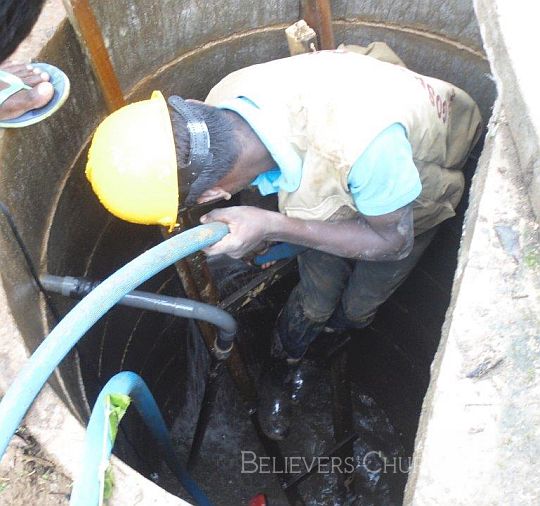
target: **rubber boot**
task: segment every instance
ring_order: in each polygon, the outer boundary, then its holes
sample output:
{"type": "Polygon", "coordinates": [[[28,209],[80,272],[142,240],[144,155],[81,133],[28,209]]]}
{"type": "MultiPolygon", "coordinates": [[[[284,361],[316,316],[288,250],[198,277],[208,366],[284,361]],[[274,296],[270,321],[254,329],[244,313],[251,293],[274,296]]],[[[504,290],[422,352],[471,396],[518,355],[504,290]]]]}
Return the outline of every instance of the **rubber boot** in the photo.
{"type": "Polygon", "coordinates": [[[290,427],[291,420],[293,385],[295,377],[299,364],[298,360],[290,361],[283,358],[270,357],[269,361],[262,375],[259,387],[259,393],[258,416],[261,428],[267,437],[274,440],[282,440],[288,435],[290,427]]]}
{"type": "Polygon", "coordinates": [[[324,327],[325,321],[317,322],[313,321],[306,316],[299,297],[299,291],[295,289],[284,307],[278,316],[271,346],[270,359],[263,371],[259,388],[259,404],[258,413],[261,429],[270,439],[281,440],[287,436],[290,425],[292,402],[297,403],[300,397],[301,390],[304,385],[304,380],[299,364],[309,345],[324,327]],[[286,337],[286,341],[282,341],[282,337],[286,337]]]}

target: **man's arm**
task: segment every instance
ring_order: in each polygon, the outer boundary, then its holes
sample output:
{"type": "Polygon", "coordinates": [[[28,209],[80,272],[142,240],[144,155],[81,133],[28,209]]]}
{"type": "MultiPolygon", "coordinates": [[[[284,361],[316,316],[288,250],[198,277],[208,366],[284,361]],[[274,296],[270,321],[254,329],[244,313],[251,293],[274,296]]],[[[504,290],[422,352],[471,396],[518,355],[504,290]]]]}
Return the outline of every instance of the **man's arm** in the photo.
{"type": "Polygon", "coordinates": [[[406,257],[410,253],[414,240],[414,234],[412,214],[412,205],[408,205],[398,210],[381,216],[368,216],[360,215],[354,219],[335,222],[309,221],[294,219],[281,215],[274,218],[276,222],[269,236],[269,240],[278,241],[285,241],[305,246],[339,256],[361,260],[376,261],[385,261],[398,260],[406,257]]]}
{"type": "Polygon", "coordinates": [[[234,207],[214,210],[201,218],[202,222],[222,221],[229,226],[230,234],[215,245],[205,250],[208,255],[227,254],[234,258],[241,258],[265,241],[284,241],[315,249],[339,256],[361,260],[378,261],[390,261],[405,258],[411,251],[414,239],[412,203],[391,213],[379,216],[368,216],[360,215],[355,219],[333,222],[328,222],[290,218],[279,213],[266,211],[253,207],[234,207]]]}

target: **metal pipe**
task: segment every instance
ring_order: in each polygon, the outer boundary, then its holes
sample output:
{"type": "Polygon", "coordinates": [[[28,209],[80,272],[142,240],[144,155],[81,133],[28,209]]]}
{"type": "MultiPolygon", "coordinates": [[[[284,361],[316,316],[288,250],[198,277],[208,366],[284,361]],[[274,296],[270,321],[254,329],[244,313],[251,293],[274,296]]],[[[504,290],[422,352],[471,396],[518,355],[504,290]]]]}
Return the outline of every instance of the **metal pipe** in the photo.
{"type": "MultiPolygon", "coordinates": [[[[229,313],[212,305],[188,299],[134,290],[119,300],[118,304],[145,310],[163,313],[186,318],[205,321],[217,326],[220,330],[219,334],[216,338],[215,346],[222,352],[230,351],[237,331],[237,322],[229,313]]],[[[45,274],[40,277],[41,283],[46,290],[61,294],[67,297],[83,298],[99,285],[101,281],[91,281],[84,278],[78,278],[67,276],[63,277],[45,274]]]]}
{"type": "MultiPolygon", "coordinates": [[[[330,459],[335,456],[340,456],[344,447],[352,445],[358,438],[358,434],[355,433],[348,436],[340,442],[325,455],[322,455],[319,457],[320,461],[330,459]]],[[[313,466],[299,475],[286,484],[285,490],[286,490],[292,487],[296,487],[303,481],[311,475],[319,470],[319,466],[313,466]]]]}
{"type": "MultiPolygon", "coordinates": [[[[351,390],[350,378],[348,368],[348,360],[349,350],[346,344],[331,358],[330,368],[332,395],[332,411],[334,438],[336,444],[345,439],[353,433],[353,414],[351,390]]],[[[344,472],[340,469],[337,474],[336,493],[336,504],[338,499],[341,500],[341,504],[345,504],[347,497],[352,491],[354,484],[354,472],[344,472]]],[[[345,462],[348,457],[352,461],[354,457],[354,450],[352,439],[349,443],[342,446],[338,454],[345,462]]]]}
{"type": "MultiPolygon", "coordinates": [[[[26,245],[7,206],[0,200],[0,211],[4,216],[12,233],[29,271],[40,292],[43,296],[46,304],[56,324],[61,320],[60,315],[56,307],[53,303],[47,290],[42,284],[36,268],[26,245]]],[[[128,436],[123,425],[120,428],[126,441],[142,463],[149,467],[148,463],[144,459],[128,436]]],[[[95,369],[90,368],[88,369],[97,385],[102,384],[95,369]]],[[[80,348],[76,351],[81,354],[80,348]]]]}
{"type": "Polygon", "coordinates": [[[295,484],[290,484],[290,474],[288,473],[286,463],[279,444],[276,440],[271,439],[266,436],[262,430],[256,411],[254,409],[250,414],[250,419],[265,453],[272,458],[273,465],[277,479],[286,497],[287,501],[290,506],[305,506],[305,502],[299,492],[295,484]]]}
{"type": "Polygon", "coordinates": [[[332,22],[332,17],[330,0],[301,0],[301,16],[310,27],[314,29],[318,36],[319,42],[319,48],[323,50],[332,50],[336,48],[332,22]]]}
{"type": "Polygon", "coordinates": [[[70,20],[81,43],[82,48],[86,51],[92,67],[99,84],[109,111],[112,112],[126,104],[123,93],[116,74],[111,62],[110,57],[105,44],[102,33],[88,0],[64,0],[64,4],[68,13],[70,20]]]}
{"type": "MultiPolygon", "coordinates": [[[[174,264],[187,296],[192,299],[218,305],[218,293],[207,265],[204,255],[195,255],[174,264]]],[[[257,395],[254,383],[240,354],[238,348],[233,348],[228,358],[227,368],[240,394],[250,410],[255,408],[257,395]]],[[[170,232],[164,227],[160,227],[164,238],[168,238],[182,230],[193,226],[193,221],[188,212],[180,212],[178,216],[179,227],[170,232]]],[[[200,321],[199,327],[202,336],[210,352],[215,341],[215,329],[200,321]]]]}
{"type": "MultiPolygon", "coordinates": [[[[188,460],[188,468],[192,468],[196,465],[211,415],[213,411],[219,388],[224,363],[233,349],[234,339],[237,329],[237,322],[229,313],[217,307],[200,302],[187,299],[149,293],[135,290],[124,296],[118,303],[124,305],[141,309],[169,314],[179,317],[184,317],[207,322],[216,325],[219,329],[211,350],[211,362],[206,381],[204,394],[188,460]]],[[[46,274],[41,277],[41,282],[46,289],[69,297],[81,298],[86,296],[99,285],[100,281],[91,281],[83,278],[63,277],[46,274]]]]}

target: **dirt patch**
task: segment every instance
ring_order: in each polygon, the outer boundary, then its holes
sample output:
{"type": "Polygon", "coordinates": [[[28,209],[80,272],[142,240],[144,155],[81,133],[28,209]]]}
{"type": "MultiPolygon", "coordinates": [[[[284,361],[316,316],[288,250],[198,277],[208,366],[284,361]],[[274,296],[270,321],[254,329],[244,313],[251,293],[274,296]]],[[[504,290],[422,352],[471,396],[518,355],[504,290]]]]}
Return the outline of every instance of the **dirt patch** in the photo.
{"type": "Polygon", "coordinates": [[[0,465],[0,505],[18,506],[23,505],[56,506],[68,505],[71,486],[71,480],[58,470],[23,426],[15,435],[0,465]]]}
{"type": "Polygon", "coordinates": [[[55,32],[57,27],[67,14],[61,0],[47,0],[36,24],[27,38],[20,45],[10,59],[21,61],[28,61],[35,57],[43,46],[52,36],[55,32]]]}

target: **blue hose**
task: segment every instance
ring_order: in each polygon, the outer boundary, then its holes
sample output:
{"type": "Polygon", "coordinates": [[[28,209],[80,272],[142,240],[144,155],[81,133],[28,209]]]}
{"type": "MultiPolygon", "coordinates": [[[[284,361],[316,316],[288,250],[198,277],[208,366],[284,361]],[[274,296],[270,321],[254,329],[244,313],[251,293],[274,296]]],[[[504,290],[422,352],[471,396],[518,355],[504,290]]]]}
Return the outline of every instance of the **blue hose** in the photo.
{"type": "Polygon", "coordinates": [[[83,299],[63,318],[36,350],[19,373],[0,403],[0,459],[4,454],[9,442],[32,403],[50,376],[61,361],[80,339],[117,301],[156,274],[180,259],[215,243],[224,237],[228,232],[227,225],[216,222],[196,227],[173,237],[152,248],[131,261],[108,278],[83,299]]]}
{"type": "Polygon", "coordinates": [[[154,398],[142,378],[133,372],[125,371],[113,376],[102,389],[95,404],[88,424],[82,469],[73,486],[70,502],[70,506],[95,506],[99,504],[103,489],[104,465],[108,463],[114,442],[109,429],[109,419],[107,411],[107,397],[112,394],[120,394],[129,396],[132,400],[139,413],[163,452],[168,466],[199,506],[211,506],[210,501],[180,464],[175,454],[170,436],[165,423],[154,398]]]}
{"type": "Polygon", "coordinates": [[[306,247],[289,243],[281,242],[272,246],[263,254],[255,256],[253,263],[256,265],[260,266],[268,262],[291,258],[303,252],[308,249],[306,247]]]}

